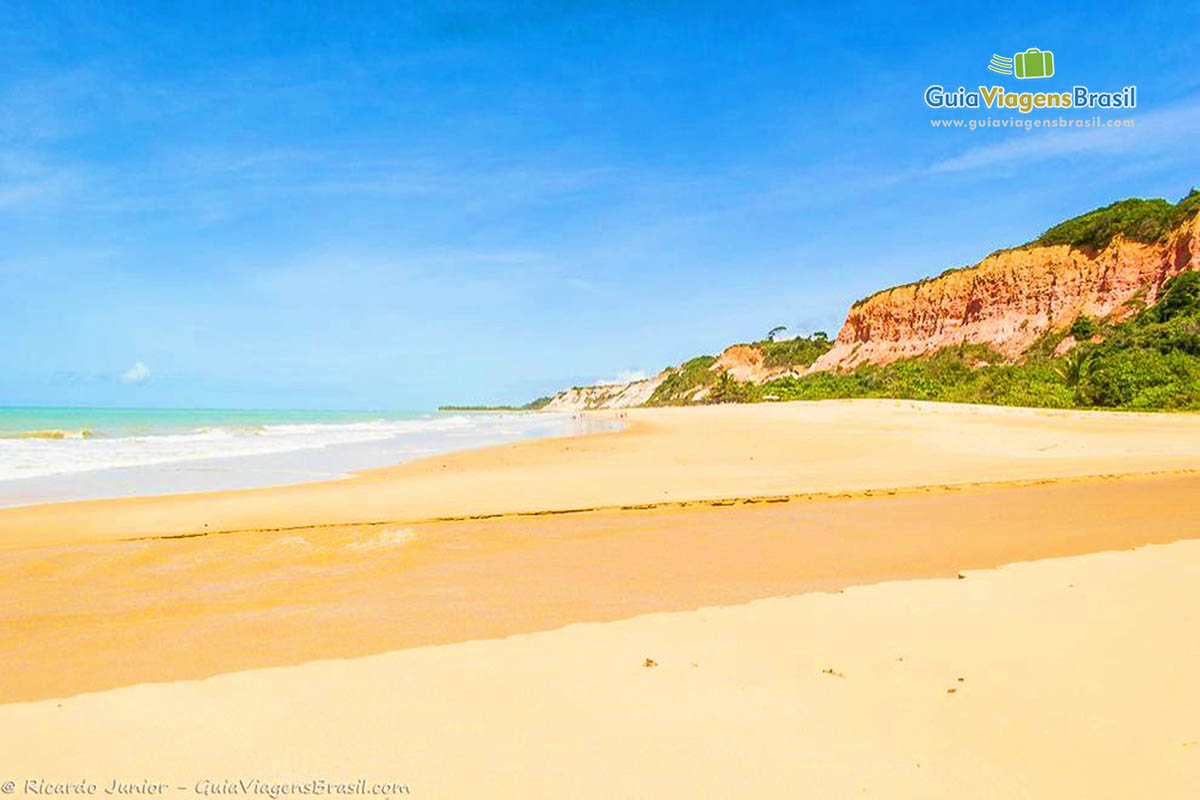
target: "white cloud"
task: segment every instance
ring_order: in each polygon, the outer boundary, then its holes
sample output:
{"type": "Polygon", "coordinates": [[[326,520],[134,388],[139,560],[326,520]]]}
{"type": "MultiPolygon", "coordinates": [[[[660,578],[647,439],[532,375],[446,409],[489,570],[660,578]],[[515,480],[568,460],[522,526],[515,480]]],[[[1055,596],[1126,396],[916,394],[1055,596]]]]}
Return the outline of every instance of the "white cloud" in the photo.
{"type": "Polygon", "coordinates": [[[1016,163],[1026,163],[1087,154],[1119,155],[1134,152],[1143,157],[1150,153],[1174,149],[1190,140],[1200,122],[1200,103],[1193,97],[1189,101],[1146,113],[1128,116],[1135,120],[1135,127],[1092,128],[1088,129],[1070,128],[1051,129],[1047,132],[1017,132],[1000,142],[972,149],[932,165],[929,172],[957,172],[1016,163]]]}
{"type": "Polygon", "coordinates": [[[151,372],[149,368],[143,363],[139,361],[119,376],[122,383],[131,384],[136,384],[141,383],[149,379],[151,372]]]}
{"type": "Polygon", "coordinates": [[[648,374],[643,370],[622,370],[615,378],[598,380],[592,385],[599,386],[629,383],[646,379],[648,374]]]}

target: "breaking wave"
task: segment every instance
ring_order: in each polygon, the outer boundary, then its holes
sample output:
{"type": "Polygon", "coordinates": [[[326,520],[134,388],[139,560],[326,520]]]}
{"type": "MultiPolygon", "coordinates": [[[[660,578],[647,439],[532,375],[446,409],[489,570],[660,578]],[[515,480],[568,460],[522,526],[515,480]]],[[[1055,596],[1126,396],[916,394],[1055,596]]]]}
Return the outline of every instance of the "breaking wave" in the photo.
{"type": "Polygon", "coordinates": [[[0,434],[0,480],[6,480],[109,469],[199,460],[268,454],[406,437],[420,438],[425,435],[460,430],[468,432],[478,421],[466,416],[428,416],[414,419],[268,424],[195,427],[189,430],[137,435],[102,436],[84,428],[72,430],[59,429],[29,430],[0,434]]]}

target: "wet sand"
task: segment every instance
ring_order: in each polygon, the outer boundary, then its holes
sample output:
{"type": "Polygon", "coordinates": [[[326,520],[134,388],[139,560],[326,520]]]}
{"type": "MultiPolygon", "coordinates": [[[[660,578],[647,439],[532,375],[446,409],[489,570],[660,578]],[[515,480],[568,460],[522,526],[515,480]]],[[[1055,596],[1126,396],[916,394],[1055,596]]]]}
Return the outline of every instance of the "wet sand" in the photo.
{"type": "Polygon", "coordinates": [[[1116,549],[1200,536],[1200,476],[1187,475],[900,492],[685,507],[527,516],[419,524],[310,528],[0,551],[0,580],[6,588],[0,611],[8,635],[0,639],[0,702],[55,697],[135,683],[205,677],[222,672],[551,629],[574,622],[615,620],[649,612],[683,610],[903,578],[942,576],[1019,561],[1116,549]]]}

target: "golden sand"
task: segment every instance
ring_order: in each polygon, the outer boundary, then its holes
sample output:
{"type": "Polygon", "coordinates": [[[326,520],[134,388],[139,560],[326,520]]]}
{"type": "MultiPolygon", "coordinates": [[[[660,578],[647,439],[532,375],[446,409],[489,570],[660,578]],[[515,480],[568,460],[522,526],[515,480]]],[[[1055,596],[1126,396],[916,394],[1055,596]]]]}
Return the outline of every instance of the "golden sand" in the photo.
{"type": "Polygon", "coordinates": [[[613,507],[728,498],[854,492],[883,489],[1185,470],[1200,468],[1200,416],[1035,410],[894,401],[867,400],[630,410],[630,429],[616,433],[528,442],[428,458],[395,467],[364,472],[354,479],[255,490],[83,502],[0,510],[0,548],[104,541],[155,536],[377,522],[405,523],[479,515],[613,507]]]}
{"type": "Polygon", "coordinates": [[[0,762],[13,779],[151,779],[188,787],[169,796],[190,797],[203,780],[406,782],[415,798],[909,798],[1192,800],[1200,783],[1200,637],[1196,588],[1200,583],[1200,542],[1190,543],[1021,564],[947,580],[910,581],[596,624],[581,624],[550,632],[219,676],[205,681],[144,685],[68,699],[0,706],[0,762]]]}
{"type": "Polygon", "coordinates": [[[472,521],[260,531],[197,537],[0,551],[0,578],[5,590],[6,637],[0,639],[1,701],[53,697],[141,682],[203,677],[223,672],[550,629],[578,621],[616,620],[647,612],[682,610],[902,578],[941,576],[1018,561],[1167,542],[1200,533],[1200,476],[1085,481],[1028,486],[791,501],[499,518],[472,521]]]}
{"type": "Polygon", "coordinates": [[[1200,549],[1179,539],[1200,536],[1200,416],[1100,414],[869,401],[633,411],[628,431],[446,455],[330,483],[237,492],[64,504],[0,511],[0,671],[0,770],[43,777],[154,778],[186,783],[205,777],[299,779],[305,776],[407,780],[418,797],[836,797],[870,795],[893,797],[1185,797],[1200,775],[1196,626],[1200,549]]]}

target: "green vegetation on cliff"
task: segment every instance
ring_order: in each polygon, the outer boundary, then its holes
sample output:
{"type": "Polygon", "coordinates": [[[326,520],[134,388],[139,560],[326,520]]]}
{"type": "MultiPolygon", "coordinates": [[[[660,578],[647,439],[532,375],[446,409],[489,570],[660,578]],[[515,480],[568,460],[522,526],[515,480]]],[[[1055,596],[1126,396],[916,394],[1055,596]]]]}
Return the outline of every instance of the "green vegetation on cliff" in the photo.
{"type": "MultiPolygon", "coordinates": [[[[1028,350],[1024,362],[1012,365],[987,345],[962,344],[928,355],[881,365],[867,364],[848,372],[825,372],[780,378],[761,384],[736,381],[728,372],[711,369],[717,359],[711,356],[698,357],[673,370],[652,396],[648,405],[854,398],[891,398],[1054,408],[1091,408],[1200,410],[1200,272],[1186,272],[1165,283],[1160,301],[1118,324],[1081,316],[1067,329],[1046,334],[1028,350]],[[1054,356],[1054,349],[1069,335],[1078,342],[1066,355],[1054,356]]],[[[765,367],[807,367],[831,346],[824,335],[779,342],[761,341],[750,345],[763,351],[765,367]]]]}
{"type": "Polygon", "coordinates": [[[1132,408],[1200,409],[1200,273],[1189,271],[1170,280],[1159,303],[1107,332],[1105,341],[1097,345],[1081,345],[1073,356],[1079,361],[1075,400],[1078,405],[1132,408]]]}
{"type": "Polygon", "coordinates": [[[1000,355],[986,345],[964,345],[944,349],[927,356],[899,361],[886,365],[865,365],[846,373],[824,372],[772,381],[758,387],[762,396],[783,400],[807,400],[866,397],[927,400],[1061,408],[1073,406],[1071,389],[1065,385],[1053,363],[1048,359],[1028,362],[1019,366],[1004,364],[1000,355]]]}
{"type": "MultiPolygon", "coordinates": [[[[701,356],[686,362],[677,368],[669,368],[667,377],[657,388],[646,404],[653,406],[690,404],[696,401],[697,394],[703,394],[702,402],[750,402],[757,399],[756,385],[735,381],[726,371],[713,369],[717,357],[701,356]]],[[[832,346],[826,333],[819,331],[810,336],[778,341],[768,339],[744,345],[761,351],[763,357],[763,366],[769,369],[806,369],[832,346]]]]}
{"type": "Polygon", "coordinates": [[[786,368],[790,367],[807,368],[832,347],[827,334],[822,331],[817,331],[810,337],[799,337],[782,341],[759,341],[750,346],[760,348],[764,355],[764,366],[768,368],[786,368]]]}
{"type": "MultiPolygon", "coordinates": [[[[1097,251],[1104,248],[1119,234],[1130,240],[1148,243],[1164,242],[1171,231],[1200,212],[1200,189],[1193,188],[1189,194],[1174,204],[1164,199],[1129,198],[1064,221],[1048,229],[1037,238],[1020,247],[1066,245],[1097,251]]],[[[895,290],[922,285],[954,273],[970,269],[977,265],[948,268],[938,275],[883,289],[854,302],[852,308],[857,307],[879,296],[895,290]]],[[[988,255],[993,256],[1015,248],[1003,248],[988,255]]]]}
{"type": "Polygon", "coordinates": [[[714,383],[720,377],[711,367],[716,361],[716,357],[707,355],[693,358],[676,368],[670,368],[668,376],[664,380],[655,390],[646,405],[669,405],[686,403],[698,392],[714,383]]]}
{"type": "Polygon", "coordinates": [[[751,388],[752,399],[774,398],[783,400],[881,397],[1057,408],[1200,409],[1200,273],[1189,271],[1166,282],[1160,302],[1120,324],[1109,324],[1082,317],[1070,328],[1075,334],[1104,336],[1100,343],[1081,341],[1068,354],[1056,357],[1051,352],[1069,332],[1049,334],[1029,351],[1023,364],[1005,364],[999,354],[984,345],[963,345],[886,365],[865,365],[846,373],[825,372],[773,381],[751,388]]]}
{"type": "Polygon", "coordinates": [[[1114,237],[1119,234],[1130,240],[1149,243],[1165,241],[1167,234],[1200,210],[1200,191],[1193,189],[1189,195],[1175,204],[1163,199],[1130,198],[1090,212],[1061,223],[1049,229],[1031,243],[1038,246],[1067,245],[1100,250],[1109,244],[1114,237]]]}

